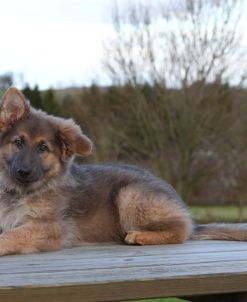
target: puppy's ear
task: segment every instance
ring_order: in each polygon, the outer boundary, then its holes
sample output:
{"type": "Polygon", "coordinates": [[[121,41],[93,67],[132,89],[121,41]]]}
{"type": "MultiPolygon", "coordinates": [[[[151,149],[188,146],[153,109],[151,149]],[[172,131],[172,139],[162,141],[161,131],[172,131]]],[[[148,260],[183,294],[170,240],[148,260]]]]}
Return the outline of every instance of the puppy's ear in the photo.
{"type": "Polygon", "coordinates": [[[30,110],[29,105],[24,96],[18,89],[14,87],[10,87],[4,94],[2,100],[2,102],[0,106],[0,127],[3,127],[12,124],[26,115],[30,110]]]}
{"type": "Polygon", "coordinates": [[[66,158],[71,157],[71,156],[76,155],[86,156],[92,153],[92,143],[90,139],[82,133],[81,128],[77,125],[76,125],[74,121],[70,119],[71,120],[62,120],[58,128],[58,135],[62,143],[63,150],[65,159],[66,158]]]}

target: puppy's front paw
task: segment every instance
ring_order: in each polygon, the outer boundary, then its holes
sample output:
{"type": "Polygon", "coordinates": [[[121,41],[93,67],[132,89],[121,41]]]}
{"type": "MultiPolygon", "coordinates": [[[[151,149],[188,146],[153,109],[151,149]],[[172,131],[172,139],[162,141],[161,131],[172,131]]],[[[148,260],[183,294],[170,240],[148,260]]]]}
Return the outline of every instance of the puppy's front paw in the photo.
{"type": "Polygon", "coordinates": [[[130,231],[125,238],[125,243],[129,244],[130,245],[145,245],[146,243],[145,233],[140,231],[130,231]]]}

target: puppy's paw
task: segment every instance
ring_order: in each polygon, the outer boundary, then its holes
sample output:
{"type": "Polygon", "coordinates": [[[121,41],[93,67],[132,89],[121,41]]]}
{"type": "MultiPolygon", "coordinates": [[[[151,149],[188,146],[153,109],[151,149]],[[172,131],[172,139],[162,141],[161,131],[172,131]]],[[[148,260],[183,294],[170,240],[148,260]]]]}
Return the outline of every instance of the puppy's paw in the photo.
{"type": "Polygon", "coordinates": [[[137,231],[130,231],[125,238],[125,243],[129,244],[130,245],[143,245],[148,244],[145,232],[137,231]]]}

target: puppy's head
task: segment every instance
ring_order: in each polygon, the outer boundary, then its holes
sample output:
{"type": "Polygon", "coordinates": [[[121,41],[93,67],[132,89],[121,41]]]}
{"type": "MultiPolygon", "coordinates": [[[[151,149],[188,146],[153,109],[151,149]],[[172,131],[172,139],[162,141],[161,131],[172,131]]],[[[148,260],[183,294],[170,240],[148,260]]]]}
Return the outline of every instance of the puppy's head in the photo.
{"type": "Polygon", "coordinates": [[[9,88],[4,95],[0,108],[0,165],[2,181],[9,186],[30,192],[46,186],[53,181],[61,177],[66,171],[71,158],[75,155],[85,156],[90,154],[92,149],[92,143],[82,132],[79,126],[75,124],[73,120],[68,120],[48,115],[44,112],[33,109],[26,100],[22,93],[15,88],[9,88]]]}

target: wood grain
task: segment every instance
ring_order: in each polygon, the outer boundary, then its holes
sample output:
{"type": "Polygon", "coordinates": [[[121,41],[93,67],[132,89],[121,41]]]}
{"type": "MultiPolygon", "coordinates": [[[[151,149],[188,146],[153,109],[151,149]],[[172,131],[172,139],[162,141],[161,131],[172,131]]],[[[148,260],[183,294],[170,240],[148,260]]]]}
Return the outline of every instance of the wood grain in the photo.
{"type": "Polygon", "coordinates": [[[0,257],[0,301],[26,301],[47,301],[51,302],[76,301],[117,301],[142,298],[209,294],[237,292],[245,292],[247,287],[247,243],[243,242],[209,241],[191,241],[182,245],[144,246],[145,247],[120,245],[88,246],[55,252],[29,255],[17,255],[0,257]]]}

